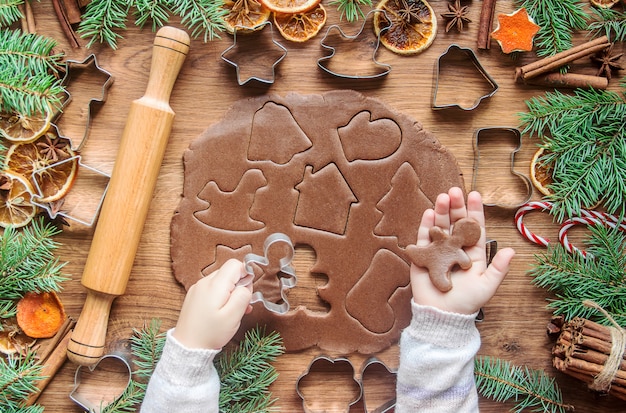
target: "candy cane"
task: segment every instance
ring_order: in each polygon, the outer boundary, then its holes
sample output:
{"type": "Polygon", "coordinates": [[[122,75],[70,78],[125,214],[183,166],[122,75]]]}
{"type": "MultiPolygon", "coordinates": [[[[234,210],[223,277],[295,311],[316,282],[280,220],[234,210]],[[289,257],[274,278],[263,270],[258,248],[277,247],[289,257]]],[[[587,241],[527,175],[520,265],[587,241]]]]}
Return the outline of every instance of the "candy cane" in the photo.
{"type": "Polygon", "coordinates": [[[595,211],[581,210],[581,217],[573,217],[563,222],[559,231],[559,242],[565,247],[567,251],[571,253],[575,252],[580,253],[583,257],[592,256],[584,250],[578,248],[568,241],[567,232],[568,230],[577,224],[581,224],[589,226],[596,225],[605,225],[612,228],[617,228],[622,231],[626,231],[626,223],[620,222],[618,218],[612,215],[595,211]]]}
{"type": "Polygon", "coordinates": [[[539,245],[548,246],[550,241],[548,239],[535,234],[526,227],[523,222],[523,217],[528,213],[534,211],[549,211],[552,207],[552,203],[548,202],[531,201],[525,204],[516,211],[515,220],[518,231],[528,240],[539,245]]]}

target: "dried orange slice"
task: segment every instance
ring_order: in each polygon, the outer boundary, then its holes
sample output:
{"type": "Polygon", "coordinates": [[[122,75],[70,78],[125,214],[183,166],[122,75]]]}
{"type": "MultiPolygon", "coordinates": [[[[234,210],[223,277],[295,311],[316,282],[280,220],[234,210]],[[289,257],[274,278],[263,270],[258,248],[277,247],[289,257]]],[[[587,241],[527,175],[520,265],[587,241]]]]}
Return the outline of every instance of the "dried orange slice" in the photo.
{"type": "Polygon", "coordinates": [[[35,193],[38,202],[46,203],[58,200],[65,196],[70,189],[76,176],[78,166],[78,162],[72,149],[70,140],[59,136],[54,131],[50,131],[34,142],[12,145],[7,152],[5,163],[6,169],[16,174],[29,178],[33,188],[38,190],[35,193]]]}
{"type": "Polygon", "coordinates": [[[314,37],[321,29],[325,24],[327,16],[325,8],[320,3],[315,9],[302,13],[288,14],[274,13],[274,23],[283,37],[287,40],[295,42],[304,42],[314,37]]]}
{"type": "Polygon", "coordinates": [[[30,142],[45,134],[51,125],[52,111],[49,111],[45,114],[38,114],[34,116],[28,116],[16,113],[0,113],[0,135],[12,142],[30,142]]]}
{"type": "Polygon", "coordinates": [[[30,222],[37,212],[36,206],[31,203],[31,199],[33,190],[29,182],[21,176],[12,175],[2,171],[0,174],[0,227],[5,227],[12,226],[16,228],[25,226],[30,222]]]}
{"type": "Polygon", "coordinates": [[[230,33],[234,33],[235,27],[239,30],[251,29],[256,27],[257,29],[265,27],[260,25],[268,20],[272,12],[257,0],[225,0],[222,8],[228,12],[223,18],[225,25],[225,29],[230,33]]]}
{"type": "Polygon", "coordinates": [[[29,337],[19,330],[15,317],[8,319],[8,323],[2,323],[2,331],[0,331],[0,353],[11,355],[19,352],[21,353],[31,348],[36,343],[36,339],[29,337]]]}
{"type": "Polygon", "coordinates": [[[386,13],[375,13],[374,18],[374,30],[383,45],[390,50],[399,54],[417,54],[427,49],[435,39],[437,30],[437,18],[431,6],[424,0],[381,0],[375,8],[386,13]]]}
{"type": "Polygon", "coordinates": [[[19,301],[17,305],[17,321],[19,326],[26,335],[32,338],[48,338],[53,336],[60,328],[63,324],[66,318],[64,307],[56,293],[52,292],[28,292],[19,301]]]}
{"type": "Polygon", "coordinates": [[[314,8],[319,4],[320,4],[321,0],[261,0],[263,4],[271,11],[276,13],[291,14],[298,13],[302,13],[310,10],[314,8]]]}
{"type": "Polygon", "coordinates": [[[530,176],[534,186],[544,195],[548,196],[553,193],[547,186],[553,183],[552,179],[553,171],[552,165],[545,163],[539,159],[548,152],[542,147],[536,151],[531,161],[530,170],[530,176]]]}

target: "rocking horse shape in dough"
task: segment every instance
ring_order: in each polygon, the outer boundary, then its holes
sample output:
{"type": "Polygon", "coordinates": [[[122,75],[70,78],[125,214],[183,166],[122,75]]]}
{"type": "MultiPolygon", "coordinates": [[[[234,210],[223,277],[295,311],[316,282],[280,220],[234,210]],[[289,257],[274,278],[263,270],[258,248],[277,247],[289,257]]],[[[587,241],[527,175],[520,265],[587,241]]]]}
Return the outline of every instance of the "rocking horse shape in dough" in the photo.
{"type": "Polygon", "coordinates": [[[435,226],[428,231],[432,242],[426,246],[409,245],[406,249],[406,253],[411,262],[420,267],[428,269],[431,281],[436,288],[443,292],[451,291],[452,285],[450,273],[455,264],[465,270],[469,269],[473,263],[463,248],[475,245],[479,240],[481,233],[480,225],[474,219],[464,218],[455,223],[450,236],[440,228],[435,226]]]}

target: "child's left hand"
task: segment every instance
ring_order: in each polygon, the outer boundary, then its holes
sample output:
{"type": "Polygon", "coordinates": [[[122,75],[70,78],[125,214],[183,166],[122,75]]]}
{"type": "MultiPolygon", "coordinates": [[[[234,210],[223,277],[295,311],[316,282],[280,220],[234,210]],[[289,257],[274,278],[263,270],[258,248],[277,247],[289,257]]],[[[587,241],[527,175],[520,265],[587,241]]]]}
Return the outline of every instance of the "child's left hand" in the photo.
{"type": "Polygon", "coordinates": [[[243,263],[234,259],[230,259],[222,267],[208,276],[201,279],[189,289],[184,301],[176,327],[173,332],[173,336],[182,344],[189,348],[214,349],[220,349],[229,342],[239,328],[243,315],[251,311],[250,301],[252,293],[252,285],[244,286],[236,285],[245,274],[243,263]]]}

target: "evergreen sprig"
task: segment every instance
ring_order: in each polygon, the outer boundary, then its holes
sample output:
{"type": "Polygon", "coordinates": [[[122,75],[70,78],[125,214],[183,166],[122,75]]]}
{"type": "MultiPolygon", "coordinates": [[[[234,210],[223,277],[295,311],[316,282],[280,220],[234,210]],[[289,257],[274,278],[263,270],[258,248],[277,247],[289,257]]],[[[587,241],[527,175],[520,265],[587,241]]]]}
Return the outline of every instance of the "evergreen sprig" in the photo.
{"type": "Polygon", "coordinates": [[[97,0],[89,2],[87,6],[77,30],[81,37],[90,39],[87,45],[89,49],[95,42],[106,43],[113,49],[117,49],[117,42],[122,36],[117,31],[126,29],[126,22],[130,7],[130,0],[97,0]]]}
{"type": "Polygon", "coordinates": [[[220,376],[221,386],[219,405],[220,412],[224,413],[251,412],[261,413],[270,411],[275,401],[268,390],[270,385],[279,375],[271,364],[277,357],[283,353],[282,339],[276,331],[266,335],[264,329],[257,327],[248,331],[239,346],[231,352],[222,353],[216,363],[216,368],[220,376]]]}
{"type": "Polygon", "coordinates": [[[202,36],[204,42],[210,41],[220,37],[219,33],[225,29],[225,24],[223,18],[228,12],[223,6],[223,0],[185,0],[175,2],[172,8],[172,12],[182,17],[181,23],[191,31],[191,37],[196,38],[202,36]]]}
{"type": "Polygon", "coordinates": [[[0,27],[9,26],[16,22],[24,16],[19,9],[19,5],[23,4],[24,0],[5,0],[0,3],[0,27]]]}
{"type": "Polygon", "coordinates": [[[6,228],[0,238],[0,282],[0,318],[12,317],[16,311],[16,301],[29,291],[60,291],[62,282],[69,278],[60,272],[66,263],[60,263],[58,258],[54,256],[54,251],[59,245],[52,237],[60,232],[56,227],[41,220],[33,220],[33,224],[19,231],[11,227],[6,228]]]}
{"type": "Polygon", "coordinates": [[[526,409],[537,412],[554,413],[561,413],[572,410],[573,407],[562,402],[562,394],[554,379],[547,376],[544,371],[515,366],[507,361],[486,356],[475,358],[475,374],[477,390],[483,396],[499,402],[506,402],[514,399],[516,404],[510,411],[518,413],[526,409]]]}
{"type": "Polygon", "coordinates": [[[592,8],[595,18],[589,25],[588,29],[594,37],[605,35],[613,42],[622,42],[626,41],[626,12],[617,10],[618,9],[604,8],[592,8]]]}
{"type": "Polygon", "coordinates": [[[44,411],[43,407],[36,404],[29,407],[24,407],[23,403],[31,394],[37,390],[36,383],[45,377],[41,375],[43,366],[39,364],[34,352],[30,352],[22,357],[16,357],[0,358],[0,404],[3,412],[28,413],[39,413],[44,411]]]}
{"type": "Polygon", "coordinates": [[[541,27],[535,38],[534,43],[537,48],[537,56],[548,56],[572,48],[572,38],[575,31],[587,29],[589,16],[583,8],[583,2],[575,0],[516,0],[515,3],[518,8],[524,7],[537,25],[541,27]]]}
{"type": "Polygon", "coordinates": [[[571,96],[558,91],[548,92],[542,97],[534,97],[527,101],[528,112],[519,114],[523,133],[538,137],[543,141],[542,146],[549,152],[539,161],[553,166],[553,183],[548,186],[554,193],[547,198],[555,203],[551,213],[561,222],[563,218],[578,215],[582,207],[588,207],[603,202],[609,213],[623,214],[626,208],[626,103],[621,94],[611,91],[576,89],[571,96]]]}
{"type": "Polygon", "coordinates": [[[356,21],[360,18],[364,18],[365,14],[362,8],[364,6],[372,6],[372,0],[332,0],[329,4],[337,7],[337,9],[340,13],[340,19],[343,19],[344,16],[348,22],[356,21]]]}
{"type": "Polygon", "coordinates": [[[148,21],[152,21],[152,30],[154,31],[163,26],[168,22],[173,1],[171,0],[135,0],[135,24],[140,27],[143,27],[148,21]]]}
{"type": "Polygon", "coordinates": [[[63,55],[53,53],[53,48],[57,45],[55,40],[36,34],[23,33],[17,30],[1,29],[0,34],[0,111],[9,113],[16,112],[21,114],[32,115],[36,113],[44,114],[61,104],[60,100],[64,90],[62,80],[58,74],[60,69],[63,65],[62,59],[63,55]]]}
{"type": "Polygon", "coordinates": [[[617,229],[600,226],[591,226],[590,231],[591,235],[588,241],[587,258],[578,253],[572,254],[559,244],[549,247],[546,253],[535,256],[537,264],[528,274],[533,277],[534,284],[555,293],[555,298],[551,299],[548,305],[557,315],[564,315],[566,319],[581,317],[593,320],[603,324],[609,324],[608,318],[599,316],[596,310],[585,306],[583,302],[587,300],[594,301],[611,315],[621,327],[626,327],[626,235],[617,229]]]}

